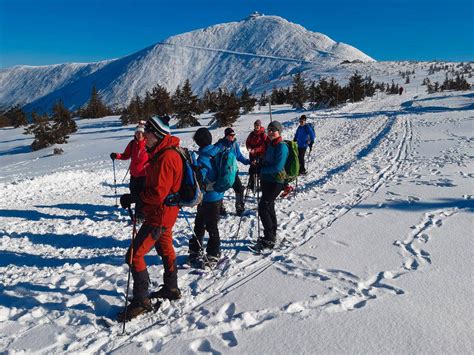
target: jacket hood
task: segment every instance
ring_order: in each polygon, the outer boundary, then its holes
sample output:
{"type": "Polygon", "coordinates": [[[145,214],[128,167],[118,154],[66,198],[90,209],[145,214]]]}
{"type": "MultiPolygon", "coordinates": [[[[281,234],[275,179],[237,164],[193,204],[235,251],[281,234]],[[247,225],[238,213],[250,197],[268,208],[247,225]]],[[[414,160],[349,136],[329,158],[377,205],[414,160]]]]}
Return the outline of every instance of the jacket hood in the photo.
{"type": "Polygon", "coordinates": [[[180,143],[180,139],[177,137],[167,134],[163,139],[153,150],[153,155],[161,150],[171,147],[178,147],[180,143]]]}
{"type": "Polygon", "coordinates": [[[215,156],[219,151],[219,148],[212,144],[205,147],[199,149],[198,151],[199,153],[203,153],[211,156],[215,156]]]}

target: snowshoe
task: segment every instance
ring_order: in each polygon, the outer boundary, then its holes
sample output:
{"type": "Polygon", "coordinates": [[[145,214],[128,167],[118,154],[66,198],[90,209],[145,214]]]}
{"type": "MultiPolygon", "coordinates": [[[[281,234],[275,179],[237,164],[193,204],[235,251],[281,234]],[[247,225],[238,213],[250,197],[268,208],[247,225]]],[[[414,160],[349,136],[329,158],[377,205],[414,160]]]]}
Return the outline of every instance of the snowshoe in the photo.
{"type": "Polygon", "coordinates": [[[157,291],[151,293],[149,296],[150,299],[154,299],[156,298],[163,299],[167,299],[171,301],[173,300],[177,300],[181,298],[181,292],[179,288],[169,288],[165,286],[162,287],[162,288],[157,291]]]}
{"type": "Polygon", "coordinates": [[[124,310],[118,313],[117,318],[117,322],[129,321],[137,317],[142,314],[150,312],[154,310],[154,306],[149,298],[145,298],[145,299],[141,301],[133,300],[131,302],[124,310]]]}
{"type": "Polygon", "coordinates": [[[213,269],[216,267],[220,260],[220,256],[207,255],[207,256],[203,258],[202,263],[202,268],[204,269],[206,268],[213,269]]]}

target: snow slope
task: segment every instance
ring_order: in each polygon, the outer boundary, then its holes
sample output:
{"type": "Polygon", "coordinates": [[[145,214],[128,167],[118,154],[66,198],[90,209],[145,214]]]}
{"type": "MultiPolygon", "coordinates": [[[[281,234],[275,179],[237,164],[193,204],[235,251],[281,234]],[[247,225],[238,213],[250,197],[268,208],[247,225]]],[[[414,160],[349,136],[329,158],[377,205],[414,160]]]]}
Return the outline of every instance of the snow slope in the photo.
{"type": "MultiPolygon", "coordinates": [[[[0,129],[0,163],[3,167],[0,185],[1,290],[0,297],[0,351],[38,353],[204,353],[472,353],[474,349],[472,310],[473,231],[473,145],[474,93],[385,96],[331,110],[310,112],[317,135],[315,149],[309,157],[309,174],[298,181],[298,194],[277,202],[280,247],[266,258],[248,253],[245,246],[257,238],[256,197],[251,194],[246,203],[251,214],[243,218],[240,234],[236,235],[238,219],[232,215],[221,220],[222,250],[231,260],[225,268],[202,276],[180,269],[179,281],[184,297],[178,301],[165,303],[160,311],[127,323],[127,335],[120,337],[121,327],[104,328],[100,317],[112,317],[122,307],[128,269],[122,262],[132,232],[125,213],[114,207],[113,173],[108,153],[124,148],[132,133],[132,127],[119,127],[117,117],[78,121],[80,131],[72,136],[63,156],[50,156],[47,150],[33,153],[25,147],[31,142],[16,129],[0,129]]],[[[173,229],[179,265],[185,260],[190,231],[182,215],[173,229]]],[[[273,112],[274,119],[284,122],[284,136],[291,139],[300,113],[282,105],[273,112]]],[[[239,141],[244,141],[255,118],[270,121],[264,107],[239,119],[235,127],[239,141]]],[[[160,285],[162,269],[158,258],[151,252],[148,258],[153,289],[160,285]]],[[[189,147],[194,128],[173,131],[189,147]]],[[[119,195],[128,189],[122,181],[127,165],[118,166],[119,195]]],[[[226,193],[227,209],[233,211],[233,193],[226,193]]],[[[246,181],[245,167],[241,167],[242,179],[246,181]]],[[[213,135],[216,140],[222,132],[214,130],[213,135]]],[[[192,219],[195,212],[184,211],[192,219]]]]}
{"type": "Polygon", "coordinates": [[[164,86],[171,91],[189,79],[196,93],[201,94],[208,88],[214,90],[219,87],[226,87],[231,90],[239,90],[244,86],[251,88],[262,83],[262,78],[271,80],[300,71],[306,70],[306,65],[312,68],[333,67],[345,60],[374,61],[370,57],[353,47],[333,40],[323,34],[311,32],[300,26],[277,16],[258,16],[235,22],[221,24],[171,37],[133,54],[118,59],[87,65],[69,64],[41,67],[16,67],[0,71],[0,105],[9,105],[15,103],[28,104],[25,109],[47,110],[59,99],[63,100],[67,107],[77,109],[89,99],[92,86],[96,85],[106,104],[125,107],[135,95],[143,96],[157,84],[164,86]]]}

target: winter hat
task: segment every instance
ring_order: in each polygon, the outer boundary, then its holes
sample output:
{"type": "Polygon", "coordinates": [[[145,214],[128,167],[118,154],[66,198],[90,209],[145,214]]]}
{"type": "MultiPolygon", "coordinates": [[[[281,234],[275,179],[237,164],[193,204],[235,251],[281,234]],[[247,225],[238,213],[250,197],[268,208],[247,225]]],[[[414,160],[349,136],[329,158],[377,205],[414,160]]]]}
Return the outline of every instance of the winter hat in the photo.
{"type": "Polygon", "coordinates": [[[170,129],[169,125],[170,117],[166,115],[162,117],[154,116],[149,119],[148,120],[145,126],[145,131],[154,133],[158,138],[162,138],[168,134],[170,134],[170,129]]]}
{"type": "Polygon", "coordinates": [[[280,122],[276,121],[273,121],[268,125],[267,130],[270,130],[268,129],[273,128],[279,131],[281,135],[283,128],[280,122]]]}
{"type": "Polygon", "coordinates": [[[225,129],[224,134],[225,137],[231,135],[235,134],[234,130],[231,128],[229,127],[225,129]]]}
{"type": "Polygon", "coordinates": [[[261,125],[261,120],[257,119],[254,123],[254,125],[262,126],[261,125]]]}
{"type": "Polygon", "coordinates": [[[307,118],[306,115],[302,114],[304,115],[301,115],[300,120],[305,120],[306,122],[307,118]]]}
{"type": "Polygon", "coordinates": [[[136,133],[140,133],[138,132],[144,133],[145,131],[144,126],[140,125],[136,127],[135,132],[136,133]]]}
{"type": "Polygon", "coordinates": [[[202,148],[212,144],[212,136],[210,132],[207,128],[203,127],[198,129],[195,133],[193,137],[193,139],[200,148],[202,148]]]}

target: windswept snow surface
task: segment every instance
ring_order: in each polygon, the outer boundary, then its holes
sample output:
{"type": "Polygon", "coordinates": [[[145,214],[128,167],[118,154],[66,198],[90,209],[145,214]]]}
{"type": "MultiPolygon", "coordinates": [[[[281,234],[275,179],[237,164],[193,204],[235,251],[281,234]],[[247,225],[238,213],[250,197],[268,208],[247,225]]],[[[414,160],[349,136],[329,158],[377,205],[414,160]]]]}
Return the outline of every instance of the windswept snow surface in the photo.
{"type": "MultiPolygon", "coordinates": [[[[231,215],[219,221],[223,253],[231,259],[224,269],[200,275],[179,269],[179,283],[184,295],[180,301],[166,302],[157,313],[140,317],[127,324],[127,335],[120,336],[121,326],[104,327],[101,318],[112,318],[123,306],[128,267],[122,263],[132,233],[125,212],[115,207],[114,178],[109,153],[123,149],[133,133],[133,127],[120,127],[117,117],[78,121],[79,131],[73,135],[62,156],[50,155],[52,148],[32,153],[27,146],[32,142],[17,129],[0,129],[0,232],[2,255],[0,262],[0,353],[104,353],[127,354],[160,352],[176,353],[473,353],[473,211],[473,144],[474,96],[473,92],[430,95],[381,97],[331,110],[308,112],[318,135],[314,150],[308,157],[309,174],[298,180],[298,193],[276,203],[279,224],[278,239],[283,242],[267,257],[251,255],[245,247],[257,238],[256,197],[250,194],[246,205],[250,212],[243,218],[240,233],[236,235],[238,218],[231,215]]],[[[191,233],[182,215],[173,230],[179,265],[184,262],[191,233]]],[[[278,106],[272,117],[284,123],[284,137],[293,138],[299,113],[286,106],[278,106]]],[[[235,127],[239,141],[244,141],[255,118],[270,121],[264,108],[240,118],[235,127]]],[[[147,258],[154,290],[161,284],[162,263],[152,251],[147,258]]],[[[126,163],[117,163],[118,195],[127,192],[126,163]]],[[[189,147],[195,128],[173,131],[189,147]]],[[[228,210],[233,211],[234,194],[228,191],[225,201],[228,210]]],[[[241,178],[247,182],[246,167],[241,168],[241,178]]],[[[213,130],[214,140],[221,135],[221,130],[213,130]]],[[[186,214],[192,219],[195,211],[185,210],[186,214]]]]}

